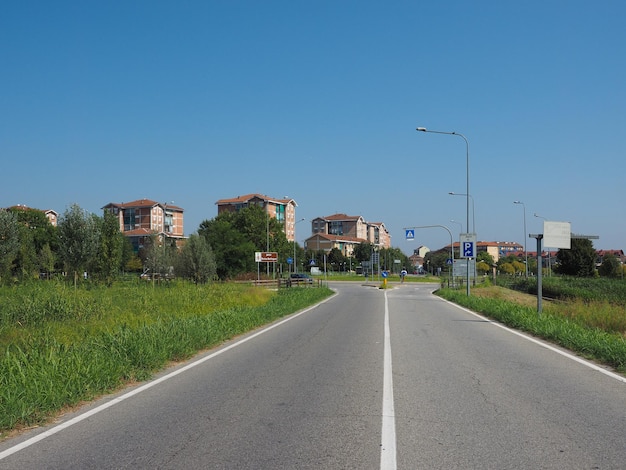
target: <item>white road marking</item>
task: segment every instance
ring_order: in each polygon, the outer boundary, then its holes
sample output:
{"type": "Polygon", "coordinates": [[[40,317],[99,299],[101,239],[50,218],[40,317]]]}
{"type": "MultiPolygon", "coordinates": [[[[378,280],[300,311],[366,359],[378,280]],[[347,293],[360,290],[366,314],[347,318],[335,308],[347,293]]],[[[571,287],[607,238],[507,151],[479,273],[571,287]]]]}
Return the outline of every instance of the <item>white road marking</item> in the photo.
{"type": "Polygon", "coordinates": [[[553,346],[547,343],[510,328],[506,326],[481,315],[466,308],[444,299],[436,297],[482,320],[516,335],[536,344],[544,348],[554,352],[594,370],[602,373],[612,378],[621,382],[626,383],[626,377],[619,375],[593,363],[575,355],[553,346]]]}
{"type": "Polygon", "coordinates": [[[204,357],[155,380],[145,384],[112,400],[56,426],[35,436],[0,453],[0,460],[1,460],[57,433],[125,400],[149,389],[178,375],[216,357],[217,356],[273,329],[310,311],[333,297],[328,298],[317,304],[257,332],[204,357]]]}
{"type": "Polygon", "coordinates": [[[387,292],[385,291],[384,344],[383,400],[382,405],[382,428],[380,470],[393,470],[397,469],[396,456],[395,412],[394,406],[392,367],[391,344],[391,337],[389,323],[389,313],[387,292]]]}

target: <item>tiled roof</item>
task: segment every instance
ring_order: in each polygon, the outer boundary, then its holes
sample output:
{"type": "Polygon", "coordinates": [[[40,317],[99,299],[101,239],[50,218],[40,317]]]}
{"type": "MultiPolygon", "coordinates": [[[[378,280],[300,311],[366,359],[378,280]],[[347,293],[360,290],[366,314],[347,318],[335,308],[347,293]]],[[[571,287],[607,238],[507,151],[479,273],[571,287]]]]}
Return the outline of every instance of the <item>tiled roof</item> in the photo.
{"type": "Polygon", "coordinates": [[[323,217],[322,218],[326,220],[357,220],[363,217],[359,216],[349,216],[345,214],[334,214],[329,216],[323,217]]]}
{"type": "Polygon", "coordinates": [[[141,207],[143,208],[148,207],[161,206],[161,207],[179,211],[184,211],[181,207],[171,204],[162,203],[152,200],[146,198],[124,203],[110,203],[103,207],[116,207],[124,209],[129,208],[137,208],[141,207]]]}
{"type": "Polygon", "coordinates": [[[319,237],[331,241],[340,241],[356,243],[367,243],[368,240],[360,238],[346,236],[334,235],[322,233],[317,233],[308,238],[307,240],[314,239],[315,237],[319,237]]]}
{"type": "Polygon", "coordinates": [[[264,201],[275,202],[286,204],[293,202],[297,206],[296,201],[290,198],[285,198],[279,199],[257,193],[253,193],[240,196],[233,198],[221,199],[216,202],[217,206],[218,205],[244,203],[256,198],[264,201]]]}

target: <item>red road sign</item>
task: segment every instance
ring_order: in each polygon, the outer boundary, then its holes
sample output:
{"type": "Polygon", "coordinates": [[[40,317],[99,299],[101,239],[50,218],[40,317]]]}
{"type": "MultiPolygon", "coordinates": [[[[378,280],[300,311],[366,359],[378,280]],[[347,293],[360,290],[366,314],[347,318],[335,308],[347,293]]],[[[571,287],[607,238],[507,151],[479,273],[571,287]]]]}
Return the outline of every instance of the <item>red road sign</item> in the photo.
{"type": "Polygon", "coordinates": [[[276,252],[255,252],[255,261],[258,262],[277,262],[278,258],[278,253],[276,252]]]}

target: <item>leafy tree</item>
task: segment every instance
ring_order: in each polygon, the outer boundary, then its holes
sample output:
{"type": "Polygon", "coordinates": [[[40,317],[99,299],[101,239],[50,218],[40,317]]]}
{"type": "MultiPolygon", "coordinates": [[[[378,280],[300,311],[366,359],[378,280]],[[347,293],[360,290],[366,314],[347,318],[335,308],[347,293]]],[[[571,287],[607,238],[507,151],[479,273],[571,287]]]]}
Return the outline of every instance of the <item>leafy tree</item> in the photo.
{"type": "Polygon", "coordinates": [[[105,211],[103,217],[94,219],[98,226],[97,232],[99,236],[97,242],[96,255],[91,263],[94,273],[108,285],[110,286],[119,273],[122,263],[123,246],[125,238],[120,231],[117,217],[111,211],[105,211]]]}
{"type": "Polygon", "coordinates": [[[48,278],[54,272],[56,260],[56,257],[49,244],[45,244],[39,253],[38,259],[39,263],[40,272],[45,272],[48,278]]]}
{"type": "Polygon", "coordinates": [[[596,252],[590,239],[585,239],[573,238],[571,241],[571,247],[569,250],[565,249],[560,249],[557,254],[557,265],[555,269],[557,273],[568,275],[583,277],[593,277],[595,273],[596,252]]]}
{"type": "Polygon", "coordinates": [[[20,245],[19,234],[19,227],[17,218],[13,213],[6,210],[0,210],[0,280],[4,281],[10,276],[10,272],[19,250],[20,245]]]}
{"type": "Polygon", "coordinates": [[[15,262],[15,270],[21,277],[26,278],[37,275],[40,269],[39,256],[44,246],[48,245],[52,251],[58,250],[58,243],[57,230],[49,221],[44,212],[39,210],[21,207],[7,209],[14,214],[18,222],[19,230],[20,247],[15,262]]]}
{"type": "Polygon", "coordinates": [[[139,255],[148,271],[153,276],[157,274],[165,277],[171,273],[173,267],[177,249],[175,243],[167,238],[162,239],[158,234],[154,233],[144,239],[144,245],[140,250],[139,255]]]}
{"type": "Polygon", "coordinates": [[[620,260],[614,255],[612,253],[608,253],[603,256],[602,263],[598,269],[599,274],[604,277],[621,277],[622,273],[621,264],[620,260]]]}
{"type": "Polygon", "coordinates": [[[38,271],[38,267],[37,252],[35,248],[34,238],[32,229],[23,223],[18,223],[19,229],[19,233],[20,245],[16,259],[14,272],[23,279],[29,278],[35,275],[38,271]]]}
{"type": "Polygon", "coordinates": [[[97,247],[97,243],[99,236],[97,216],[93,216],[81,208],[76,204],[72,204],[60,218],[58,226],[59,240],[59,254],[67,270],[74,274],[74,285],[76,286],[79,272],[83,272],[96,254],[97,247]]]}
{"type": "Polygon", "coordinates": [[[508,262],[503,262],[505,263],[498,263],[498,270],[502,273],[511,275],[515,274],[515,268],[512,263],[508,262]]]}
{"type": "Polygon", "coordinates": [[[477,255],[476,259],[478,263],[483,262],[489,266],[493,266],[495,264],[494,259],[492,255],[485,251],[482,251],[477,253],[477,255]]]}
{"type": "Polygon", "coordinates": [[[347,260],[347,259],[338,248],[332,248],[328,254],[327,261],[330,265],[333,271],[337,272],[341,271],[342,266],[347,260]]]}
{"type": "Polygon", "coordinates": [[[371,257],[371,253],[374,245],[368,242],[358,244],[354,247],[353,256],[360,264],[364,261],[369,261],[371,257]]]}
{"type": "Polygon", "coordinates": [[[484,261],[478,261],[476,265],[476,271],[482,274],[486,274],[490,272],[491,270],[491,265],[484,261]]]}
{"type": "Polygon", "coordinates": [[[51,249],[55,252],[58,248],[58,242],[57,229],[50,222],[45,213],[40,210],[28,208],[12,208],[10,209],[16,216],[18,221],[23,225],[29,228],[31,232],[35,252],[39,252],[45,244],[49,244],[51,249]]]}
{"type": "Polygon", "coordinates": [[[201,223],[198,234],[205,237],[215,256],[218,278],[223,279],[234,277],[240,274],[254,272],[256,271],[256,264],[254,260],[254,253],[258,251],[270,251],[279,253],[279,262],[285,263],[287,258],[293,253],[293,246],[289,244],[284,233],[282,223],[274,218],[269,216],[261,206],[251,206],[236,212],[225,212],[210,220],[206,220],[201,223]]]}
{"type": "Polygon", "coordinates": [[[191,280],[196,284],[205,283],[211,280],[215,277],[217,270],[215,259],[212,251],[205,237],[196,234],[192,234],[187,240],[185,244],[178,254],[175,265],[176,275],[191,280]]]}
{"type": "Polygon", "coordinates": [[[256,270],[254,258],[254,253],[257,249],[253,242],[249,240],[246,236],[235,228],[230,220],[225,214],[221,214],[215,218],[202,222],[198,231],[198,234],[206,239],[213,252],[215,257],[217,274],[220,279],[226,279],[234,277],[239,274],[249,272],[253,272],[256,270]]]}
{"type": "Polygon", "coordinates": [[[121,269],[134,272],[140,272],[142,267],[141,259],[135,254],[133,246],[131,241],[128,237],[124,236],[122,238],[122,246],[121,269]]]}
{"type": "Polygon", "coordinates": [[[442,272],[449,268],[447,261],[450,256],[450,252],[446,248],[446,250],[431,251],[426,254],[424,258],[424,264],[425,270],[434,274],[436,274],[440,268],[442,272]]]}

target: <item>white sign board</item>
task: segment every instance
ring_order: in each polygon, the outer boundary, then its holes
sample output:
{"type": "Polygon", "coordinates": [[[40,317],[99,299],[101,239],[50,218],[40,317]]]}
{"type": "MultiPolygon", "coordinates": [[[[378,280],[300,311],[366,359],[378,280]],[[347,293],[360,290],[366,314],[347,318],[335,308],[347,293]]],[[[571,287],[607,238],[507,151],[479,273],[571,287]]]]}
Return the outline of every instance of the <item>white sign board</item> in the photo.
{"type": "Polygon", "coordinates": [[[544,221],[543,232],[543,243],[545,247],[564,249],[571,249],[571,224],[568,222],[544,221]]]}

